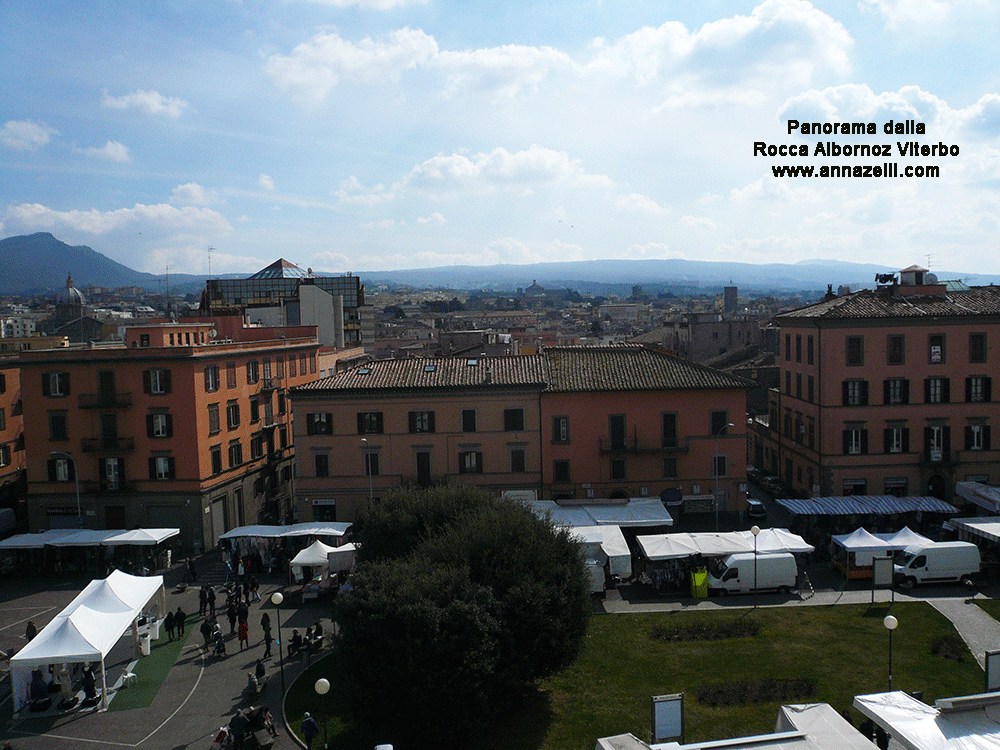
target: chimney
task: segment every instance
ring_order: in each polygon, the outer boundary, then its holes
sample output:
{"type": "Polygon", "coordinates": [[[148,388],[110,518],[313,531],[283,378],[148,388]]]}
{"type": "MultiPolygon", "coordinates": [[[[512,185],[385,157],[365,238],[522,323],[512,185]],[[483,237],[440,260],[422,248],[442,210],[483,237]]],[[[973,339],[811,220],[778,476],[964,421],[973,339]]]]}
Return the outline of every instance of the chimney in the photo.
{"type": "Polygon", "coordinates": [[[832,284],[828,284],[827,291],[824,297],[824,301],[829,301],[836,298],[837,296],[833,291],[832,284]]]}

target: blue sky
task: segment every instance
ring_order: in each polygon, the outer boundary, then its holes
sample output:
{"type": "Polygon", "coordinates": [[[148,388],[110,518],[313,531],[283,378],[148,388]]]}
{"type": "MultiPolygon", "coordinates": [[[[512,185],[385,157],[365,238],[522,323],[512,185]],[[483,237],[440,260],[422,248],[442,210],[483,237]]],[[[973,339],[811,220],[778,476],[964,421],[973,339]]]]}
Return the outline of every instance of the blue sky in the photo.
{"type": "Polygon", "coordinates": [[[718,1],[573,0],[499,3],[434,0],[226,0],[92,3],[7,0],[0,4],[0,237],[47,230],[71,244],[85,244],[140,271],[206,273],[210,246],[213,272],[251,272],[280,257],[327,272],[588,259],[663,258],[780,262],[830,258],[1000,274],[1000,253],[994,252],[1000,221],[1000,4],[986,0],[718,1]],[[888,119],[925,122],[921,143],[958,145],[959,156],[890,159],[903,167],[938,166],[940,177],[919,179],[809,179],[772,176],[771,165],[881,165],[885,158],[754,157],[753,143],[815,145],[817,141],[872,145],[909,139],[881,133],[888,119]],[[788,120],[877,123],[879,136],[788,136],[788,120]]]}

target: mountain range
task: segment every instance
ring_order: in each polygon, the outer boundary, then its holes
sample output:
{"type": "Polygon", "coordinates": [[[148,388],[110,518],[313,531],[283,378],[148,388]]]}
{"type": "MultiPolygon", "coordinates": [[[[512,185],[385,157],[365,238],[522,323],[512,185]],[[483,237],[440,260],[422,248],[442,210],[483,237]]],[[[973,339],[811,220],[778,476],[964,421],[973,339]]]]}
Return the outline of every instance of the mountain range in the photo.
{"type": "MultiPolygon", "coordinates": [[[[717,294],[724,285],[736,285],[741,291],[758,294],[819,291],[848,284],[852,289],[873,285],[875,274],[895,272],[900,269],[882,265],[826,260],[803,261],[795,264],[760,264],[673,259],[605,260],[483,266],[460,266],[356,273],[369,287],[376,286],[511,291],[537,283],[546,288],[571,288],[585,293],[630,294],[633,285],[642,286],[646,294],[661,292],[717,294]]],[[[157,293],[165,291],[168,277],[136,271],[86,246],[70,246],[46,232],[0,239],[0,294],[29,296],[64,289],[67,274],[71,274],[77,287],[95,286],[108,287],[138,286],[157,293]]],[[[194,274],[169,274],[170,290],[184,293],[202,290],[207,276],[194,274]]],[[[1000,283],[1000,276],[936,271],[940,279],[960,279],[973,286],[1000,283]]],[[[250,269],[244,274],[218,275],[214,277],[246,277],[259,269],[250,269]]]]}

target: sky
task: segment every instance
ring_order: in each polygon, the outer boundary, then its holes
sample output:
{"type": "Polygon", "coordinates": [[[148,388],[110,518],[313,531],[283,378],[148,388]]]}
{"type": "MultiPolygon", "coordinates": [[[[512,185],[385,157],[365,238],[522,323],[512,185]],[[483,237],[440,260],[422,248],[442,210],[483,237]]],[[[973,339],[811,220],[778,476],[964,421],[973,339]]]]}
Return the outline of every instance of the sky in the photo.
{"type": "Polygon", "coordinates": [[[250,274],[280,257],[317,271],[340,273],[441,266],[637,258],[675,258],[760,263],[831,259],[1000,274],[1000,44],[1000,3],[983,0],[726,1],[550,0],[499,3],[474,0],[177,0],[79,3],[75,0],[3,0],[0,11],[0,237],[46,231],[71,244],[84,244],[139,271],[250,274]],[[874,124],[875,135],[788,132],[789,122],[874,124]],[[772,168],[785,166],[861,168],[849,178],[775,176],[772,168]],[[816,154],[822,150],[885,146],[892,156],[816,154]],[[923,123],[924,135],[884,134],[888,121],[923,123]],[[946,155],[898,154],[908,142],[944,147],[946,155]],[[899,177],[863,176],[894,162],[899,177]],[[806,153],[768,156],[770,146],[806,153]],[[906,178],[905,168],[938,175],[906,178]]]}

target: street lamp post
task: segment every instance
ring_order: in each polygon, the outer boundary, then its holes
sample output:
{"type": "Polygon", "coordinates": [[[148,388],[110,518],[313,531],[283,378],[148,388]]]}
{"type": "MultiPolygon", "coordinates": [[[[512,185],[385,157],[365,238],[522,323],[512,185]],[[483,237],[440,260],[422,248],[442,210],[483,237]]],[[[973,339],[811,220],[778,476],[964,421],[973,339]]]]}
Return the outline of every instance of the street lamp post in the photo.
{"type": "Polygon", "coordinates": [[[321,716],[323,720],[324,744],[324,750],[327,748],[327,725],[328,719],[325,708],[325,700],[321,697],[326,695],[330,689],[330,682],[325,678],[319,678],[314,685],[315,692],[320,696],[321,716]]]}
{"type": "Polygon", "coordinates": [[[896,617],[890,614],[885,617],[883,621],[884,627],[888,630],[889,636],[888,667],[889,691],[892,692],[893,688],[892,657],[892,641],[893,631],[898,627],[898,621],[896,617]]]}
{"type": "Polygon", "coordinates": [[[715,530],[719,532],[719,468],[718,464],[719,450],[719,439],[722,433],[731,427],[735,427],[734,423],[728,423],[715,432],[715,453],[713,459],[713,471],[715,482],[714,500],[715,512],[715,530]]]}
{"type": "Polygon", "coordinates": [[[273,593],[270,599],[276,609],[277,631],[278,637],[280,673],[282,692],[283,697],[285,693],[285,685],[283,667],[283,654],[280,627],[281,629],[280,618],[280,606],[284,598],[282,593],[279,591],[273,593]]]}
{"type": "Polygon", "coordinates": [[[71,455],[65,452],[59,451],[50,451],[50,456],[62,456],[72,463],[76,489],[76,496],[78,515],[78,528],[82,528],[83,524],[79,482],[79,478],[77,470],[76,471],[75,461],[71,455]]]}
{"type": "Polygon", "coordinates": [[[368,477],[369,489],[369,507],[373,500],[371,465],[367,450],[368,442],[367,438],[361,438],[361,444],[363,452],[363,458],[365,466],[365,471],[368,477]]]}
{"type": "Polygon", "coordinates": [[[751,527],[751,532],[754,538],[754,609],[756,609],[758,605],[757,567],[757,538],[761,530],[757,524],[751,527]]]}

